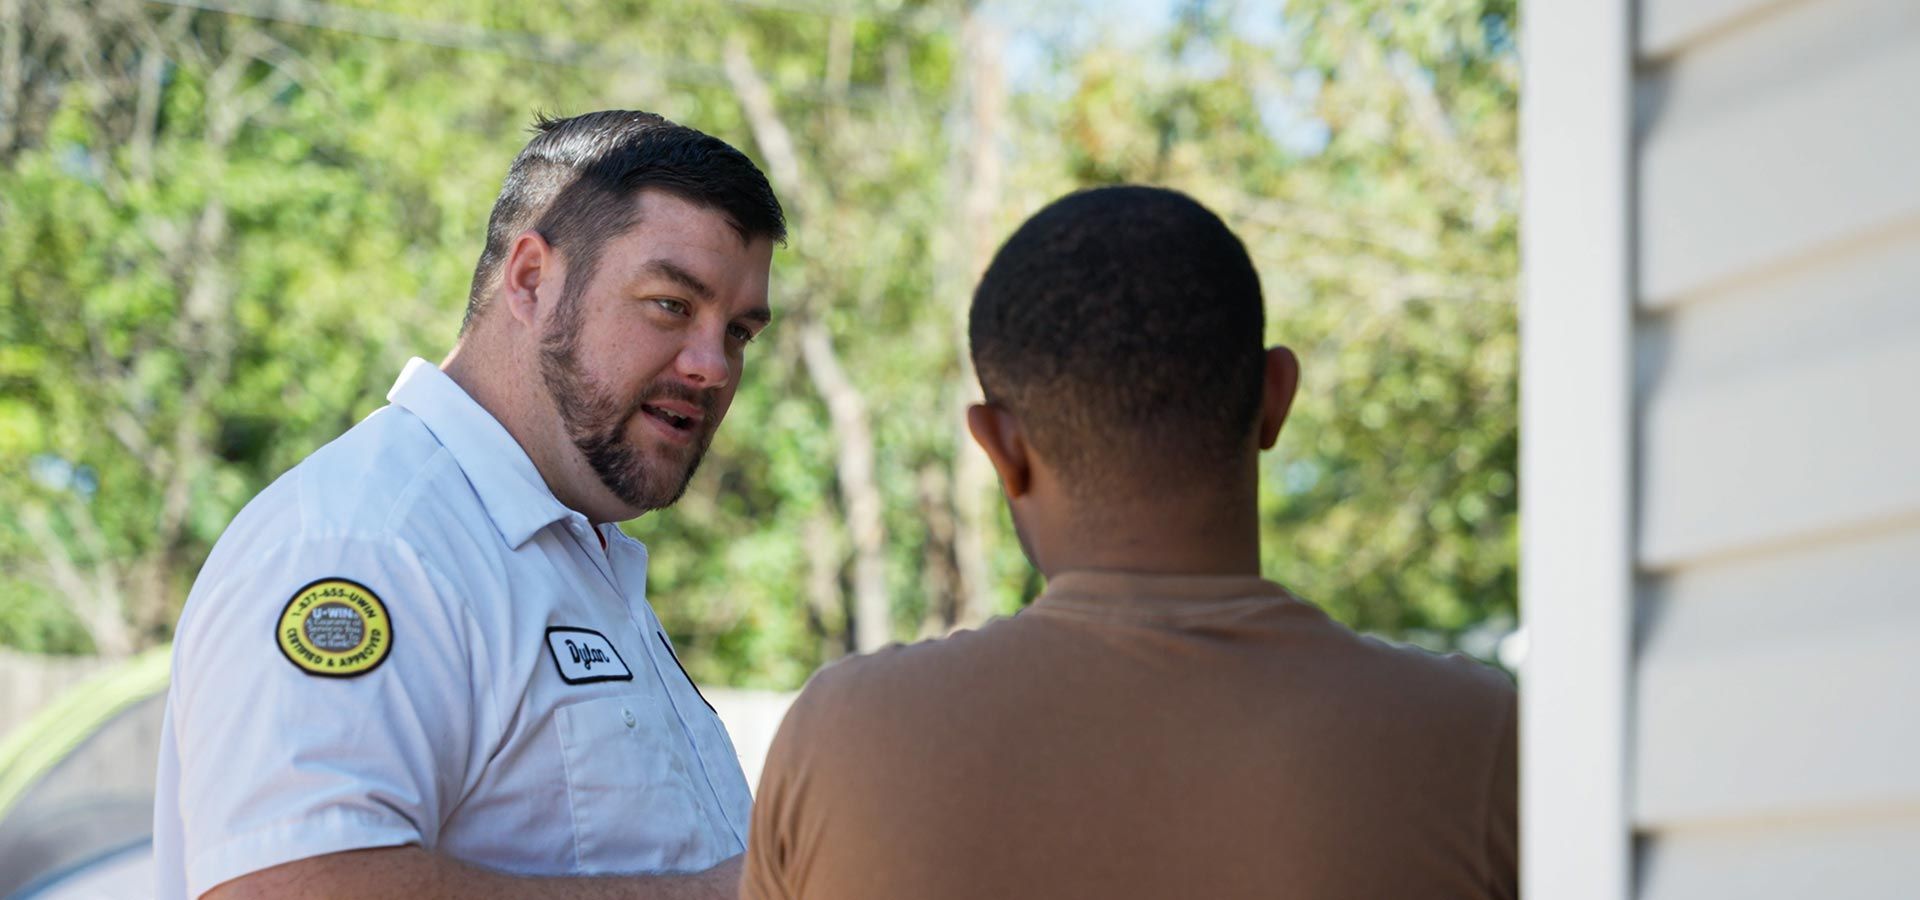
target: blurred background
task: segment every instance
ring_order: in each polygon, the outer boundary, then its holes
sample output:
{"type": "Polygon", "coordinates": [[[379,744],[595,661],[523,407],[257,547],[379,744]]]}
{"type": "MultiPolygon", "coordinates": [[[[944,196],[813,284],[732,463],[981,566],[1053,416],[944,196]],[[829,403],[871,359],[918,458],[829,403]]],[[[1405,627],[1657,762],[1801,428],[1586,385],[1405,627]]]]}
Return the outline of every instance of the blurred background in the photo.
{"type": "Polygon", "coordinates": [[[774,261],[775,327],[751,347],[744,386],[685,500],[625,526],[653,549],[649,595],[698,681],[740,689],[717,700],[749,757],[811,671],[840,655],[969,626],[1016,610],[1042,587],[1018,551],[989,466],[967,438],[961,411],[978,393],[966,356],[965,314],[974,280],[1011,228],[1061,192],[1101,183],[1146,182],[1182,188],[1213,208],[1246,240],[1266,285],[1269,341],[1292,345],[1304,359],[1303,392],[1278,448],[1262,458],[1265,572],[1359,629],[1498,662],[1516,623],[1518,158],[1515,0],[920,2],[913,0],[524,1],[514,0],[0,0],[0,730],[0,825],[40,835],[16,857],[141,838],[138,791],[151,788],[150,749],[172,625],[205,555],[235,512],[276,476],[377,408],[407,357],[441,358],[453,341],[490,206],[535,113],[644,108],[727,139],[761,163],[788,208],[793,236],[774,261]]]}
{"type": "Polygon", "coordinates": [[[978,393],[966,359],[964,316],[974,278],[1015,224],[1059,193],[1087,185],[1139,180],[1182,188],[1217,210],[1249,243],[1268,293],[1269,337],[1302,352],[1305,395],[1263,474],[1266,572],[1358,628],[1486,656],[1515,620],[1517,78],[1510,1],[1232,3],[1137,0],[1046,5],[738,0],[693,3],[323,2],[312,0],[0,2],[0,539],[0,644],[19,652],[123,658],[163,643],[209,546],[254,492],[376,408],[409,355],[438,360],[452,344],[491,201],[535,111],[649,108],[740,145],[766,169],[791,212],[793,238],[775,260],[776,327],[752,348],[743,389],[686,499],[627,528],[654,549],[650,596],[701,681],[790,690],[830,658],[1011,613],[1041,587],[1013,541],[990,468],[966,437],[960,410],[978,393]]]}

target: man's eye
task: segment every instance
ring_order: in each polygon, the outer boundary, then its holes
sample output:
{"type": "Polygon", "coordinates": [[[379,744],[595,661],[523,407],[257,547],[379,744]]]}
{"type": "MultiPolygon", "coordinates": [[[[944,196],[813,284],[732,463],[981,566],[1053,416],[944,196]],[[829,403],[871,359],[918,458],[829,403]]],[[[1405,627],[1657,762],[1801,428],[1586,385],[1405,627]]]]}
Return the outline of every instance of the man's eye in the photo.
{"type": "Polygon", "coordinates": [[[736,324],[728,326],[729,335],[741,344],[749,343],[754,339],[755,335],[751,330],[742,325],[736,324]]]}
{"type": "Polygon", "coordinates": [[[688,307],[684,301],[668,298],[653,298],[653,302],[668,313],[676,315],[687,315],[688,307]]]}

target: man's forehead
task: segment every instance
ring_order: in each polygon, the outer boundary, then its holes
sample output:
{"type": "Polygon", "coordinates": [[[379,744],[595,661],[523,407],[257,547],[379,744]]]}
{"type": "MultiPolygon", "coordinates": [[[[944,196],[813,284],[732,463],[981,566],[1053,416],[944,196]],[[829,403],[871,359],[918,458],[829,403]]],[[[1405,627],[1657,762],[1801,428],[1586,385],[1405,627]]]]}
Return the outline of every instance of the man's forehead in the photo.
{"type": "Polygon", "coordinates": [[[649,186],[636,191],[632,199],[634,224],[629,233],[652,231],[683,234],[692,239],[740,250],[751,250],[756,242],[770,242],[767,238],[746,233],[734,217],[719,206],[685,196],[668,188],[649,186]]]}
{"type": "Polygon", "coordinates": [[[634,198],[636,218],[634,225],[603,243],[597,268],[615,282],[632,287],[645,283],[676,282],[695,293],[704,295],[749,293],[764,301],[773,243],[765,236],[743,237],[730,218],[722,210],[695,203],[670,192],[645,187],[634,198]]]}
{"type": "Polygon", "coordinates": [[[685,268],[738,265],[754,256],[754,246],[740,241],[730,227],[722,226],[723,234],[687,221],[643,220],[625,232],[607,241],[603,246],[603,256],[609,258],[617,270],[625,274],[640,274],[656,261],[663,261],[685,268]]]}
{"type": "Polygon", "coordinates": [[[628,244],[622,248],[610,243],[607,249],[614,252],[603,254],[602,266],[625,281],[649,281],[664,280],[688,282],[687,287],[711,291],[728,289],[737,281],[763,281],[768,259],[764,257],[756,260],[751,247],[723,250],[698,243],[670,239],[628,244]],[[757,278],[751,277],[757,267],[762,275],[757,278]]]}

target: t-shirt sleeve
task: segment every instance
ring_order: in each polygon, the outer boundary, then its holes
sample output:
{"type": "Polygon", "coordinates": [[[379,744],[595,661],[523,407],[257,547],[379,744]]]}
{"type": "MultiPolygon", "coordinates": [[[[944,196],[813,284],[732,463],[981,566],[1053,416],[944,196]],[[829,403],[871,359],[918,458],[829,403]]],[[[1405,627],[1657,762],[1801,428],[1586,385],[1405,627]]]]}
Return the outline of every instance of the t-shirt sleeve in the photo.
{"type": "Polygon", "coordinates": [[[1518,851],[1518,742],[1516,697],[1508,691],[1495,750],[1488,799],[1486,831],[1487,850],[1492,878],[1488,895],[1498,900],[1514,900],[1519,894],[1518,851]]]}
{"type": "MultiPolygon", "coordinates": [[[[787,793],[791,786],[790,763],[778,752],[781,745],[778,736],[767,757],[753,809],[740,891],[741,900],[790,900],[793,896],[787,889],[787,862],[792,846],[792,836],[783,832],[782,822],[787,821],[787,793]]],[[[783,736],[790,732],[784,721],[779,734],[783,736]]]]}
{"type": "Polygon", "coordinates": [[[804,786],[807,754],[817,749],[814,742],[811,708],[818,702],[819,687],[817,678],[801,693],[787,712],[768,750],[754,802],[740,894],[742,900],[794,900],[806,893],[799,873],[803,818],[808,812],[804,786]]]}
{"type": "Polygon", "coordinates": [[[223,882],[282,863],[341,851],[408,844],[435,846],[441,821],[467,790],[478,718],[471,624],[458,591],[403,544],[389,539],[304,537],[279,544],[243,569],[203,574],[176,633],[170,702],[180,769],[180,810],[188,896],[196,897],[223,882]]]}

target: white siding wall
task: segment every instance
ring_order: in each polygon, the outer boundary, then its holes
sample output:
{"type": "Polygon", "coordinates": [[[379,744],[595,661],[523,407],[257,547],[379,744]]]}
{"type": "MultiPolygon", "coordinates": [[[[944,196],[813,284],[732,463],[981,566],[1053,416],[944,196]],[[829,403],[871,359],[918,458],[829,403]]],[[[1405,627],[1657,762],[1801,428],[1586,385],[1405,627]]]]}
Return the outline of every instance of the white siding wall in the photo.
{"type": "Polygon", "coordinates": [[[1636,635],[1629,720],[1629,819],[1638,838],[1634,895],[1651,898],[1920,897],[1920,0],[1639,0],[1635,74],[1634,357],[1636,635]]]}

